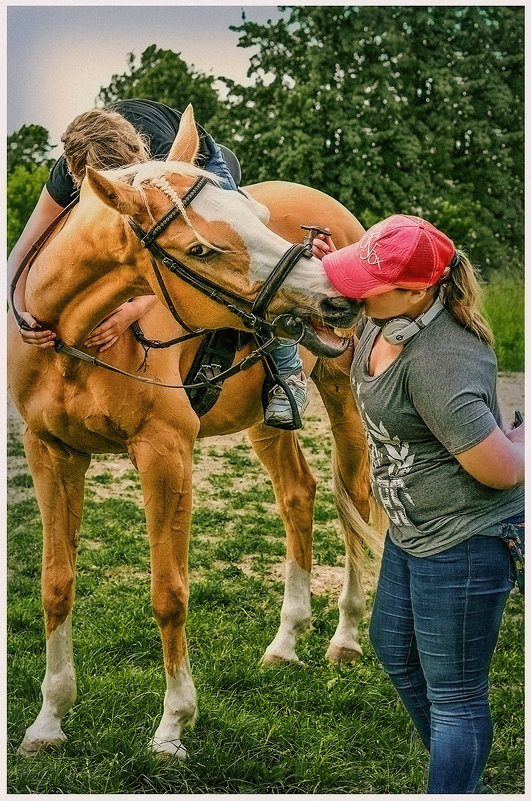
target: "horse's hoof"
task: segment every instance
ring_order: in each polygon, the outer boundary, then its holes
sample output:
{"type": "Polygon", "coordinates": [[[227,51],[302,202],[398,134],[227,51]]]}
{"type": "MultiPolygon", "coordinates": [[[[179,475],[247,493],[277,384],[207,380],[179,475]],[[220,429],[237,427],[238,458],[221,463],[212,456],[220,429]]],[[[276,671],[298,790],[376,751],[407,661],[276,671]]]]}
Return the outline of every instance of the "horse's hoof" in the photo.
{"type": "Polygon", "coordinates": [[[263,666],[267,666],[290,663],[293,664],[302,664],[296,654],[288,656],[266,651],[259,662],[263,666]]]}
{"type": "Polygon", "coordinates": [[[361,648],[359,646],[356,648],[352,648],[344,646],[339,646],[331,642],[326,653],[326,659],[330,662],[340,662],[353,663],[357,661],[362,654],[361,648]]]}
{"type": "Polygon", "coordinates": [[[23,740],[17,751],[17,754],[26,757],[34,756],[44,750],[53,749],[58,747],[64,743],[67,739],[63,732],[61,732],[61,736],[51,739],[34,739],[26,735],[23,740]]]}
{"type": "Polygon", "coordinates": [[[150,744],[150,748],[159,758],[164,759],[176,758],[179,760],[184,761],[187,757],[187,749],[181,744],[180,740],[164,740],[154,737],[150,744]]]}

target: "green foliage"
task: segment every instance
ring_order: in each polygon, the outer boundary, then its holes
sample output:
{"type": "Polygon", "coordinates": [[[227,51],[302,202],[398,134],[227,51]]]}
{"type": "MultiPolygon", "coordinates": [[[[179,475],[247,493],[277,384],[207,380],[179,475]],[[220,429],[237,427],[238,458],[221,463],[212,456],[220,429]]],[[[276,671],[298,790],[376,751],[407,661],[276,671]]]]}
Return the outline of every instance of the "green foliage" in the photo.
{"type": "Polygon", "coordinates": [[[518,7],[408,6],[379,7],[370,5],[341,7],[299,6],[285,8],[287,16],[272,25],[245,21],[234,29],[240,33],[239,47],[256,48],[249,73],[257,84],[247,88],[230,82],[229,109],[221,108],[213,123],[217,134],[239,154],[246,183],[277,178],[313,185],[337,198],[355,213],[366,226],[394,212],[420,214],[439,226],[487,272],[523,265],[523,9],[518,7]]]}
{"type": "Polygon", "coordinates": [[[501,278],[493,281],[485,287],[484,296],[484,309],[495,336],[495,349],[500,371],[525,371],[525,294],[523,281],[517,279],[501,278]]]}
{"type": "Polygon", "coordinates": [[[7,239],[8,251],[10,252],[20,235],[37,201],[49,174],[48,166],[29,167],[19,163],[7,176],[7,207],[8,211],[7,222],[7,239]]]}
{"type": "Polygon", "coordinates": [[[54,160],[49,158],[49,153],[56,146],[50,143],[48,131],[41,125],[25,125],[7,137],[7,169],[8,173],[14,170],[16,166],[21,165],[31,170],[36,166],[45,166],[50,167],[54,160]]]}
{"type": "MultiPolygon", "coordinates": [[[[150,45],[138,58],[130,52],[126,70],[100,90],[99,100],[106,103],[137,96],[157,100],[181,110],[189,101],[194,104],[197,119],[241,158],[244,183],[280,178],[311,185],[334,196],[354,212],[366,227],[394,212],[421,214],[442,229],[480,265],[485,276],[523,269],[524,124],[523,119],[523,7],[514,6],[285,6],[280,20],[263,24],[245,20],[234,29],[240,34],[239,47],[253,49],[248,74],[254,85],[242,86],[221,76],[229,92],[226,101],[221,102],[214,86],[215,79],[187,65],[177,53],[150,45]]],[[[47,150],[45,131],[38,126],[24,126],[9,145],[10,164],[20,156],[44,163],[47,150]]]]}
{"type": "Polygon", "coordinates": [[[7,137],[7,245],[9,253],[18,239],[37,201],[48,176],[50,168],[54,160],[49,158],[49,154],[54,145],[50,143],[48,131],[41,125],[25,125],[7,137]]]}
{"type": "Polygon", "coordinates": [[[181,111],[191,102],[198,122],[206,126],[216,111],[219,102],[217,93],[213,87],[214,78],[189,67],[179,54],[158,48],[153,44],[144,50],[138,60],[134,53],[129,53],[127,59],[127,70],[123,73],[113,75],[109,86],[100,88],[98,99],[106,104],[129,98],[144,98],[161,102],[181,111]]]}

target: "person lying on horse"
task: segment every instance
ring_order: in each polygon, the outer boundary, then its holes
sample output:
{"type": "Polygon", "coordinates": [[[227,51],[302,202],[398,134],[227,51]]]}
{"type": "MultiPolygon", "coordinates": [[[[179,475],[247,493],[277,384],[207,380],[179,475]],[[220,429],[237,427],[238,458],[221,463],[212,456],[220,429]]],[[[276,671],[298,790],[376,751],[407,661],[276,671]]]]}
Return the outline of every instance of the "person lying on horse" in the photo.
{"type": "MultiPolygon", "coordinates": [[[[62,137],[64,152],[54,165],[36,206],[9,258],[8,265],[11,280],[27,251],[57,215],[78,196],[87,165],[99,170],[113,169],[152,158],[166,159],[179,128],[181,113],[161,103],[144,99],[118,101],[111,107],[93,110],[80,114],[70,123],[62,137]]],[[[157,301],[156,296],[150,295],[135,298],[121,305],[91,332],[85,343],[86,347],[97,347],[101,352],[113,346],[121,334],[133,323],[141,318],[157,301]]],[[[198,125],[200,136],[200,152],[197,164],[216,175],[224,189],[236,190],[241,177],[238,160],[230,150],[216,143],[203,127],[198,125]]],[[[307,383],[297,345],[287,340],[273,350],[272,355],[279,374],[288,386],[301,417],[308,404],[307,383]]],[[[24,293],[26,275],[22,274],[15,293],[16,306],[31,329],[19,331],[25,343],[52,348],[57,334],[49,329],[42,330],[25,306],[24,293]]],[[[278,383],[270,389],[263,420],[269,425],[282,428],[293,427],[293,414],[290,402],[283,388],[278,383]]]]}

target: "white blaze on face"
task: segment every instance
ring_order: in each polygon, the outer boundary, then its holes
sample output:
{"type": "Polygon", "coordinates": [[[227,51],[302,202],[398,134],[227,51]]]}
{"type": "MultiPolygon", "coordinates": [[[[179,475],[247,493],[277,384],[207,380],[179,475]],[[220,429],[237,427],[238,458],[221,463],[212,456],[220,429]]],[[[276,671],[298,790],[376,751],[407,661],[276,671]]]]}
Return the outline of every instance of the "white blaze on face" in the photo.
{"type": "MultiPolygon", "coordinates": [[[[256,214],[255,202],[251,203],[246,197],[235,191],[223,190],[210,186],[203,189],[192,204],[194,211],[208,222],[223,222],[229,225],[245,244],[250,260],[249,281],[262,283],[267,279],[276,265],[292,244],[265,227],[256,214]]],[[[315,295],[323,295],[335,298],[338,294],[329,281],[320,260],[314,257],[308,259],[302,256],[283,283],[283,288],[307,294],[311,297],[315,295]]],[[[208,238],[208,232],[200,232],[208,238]]]]}

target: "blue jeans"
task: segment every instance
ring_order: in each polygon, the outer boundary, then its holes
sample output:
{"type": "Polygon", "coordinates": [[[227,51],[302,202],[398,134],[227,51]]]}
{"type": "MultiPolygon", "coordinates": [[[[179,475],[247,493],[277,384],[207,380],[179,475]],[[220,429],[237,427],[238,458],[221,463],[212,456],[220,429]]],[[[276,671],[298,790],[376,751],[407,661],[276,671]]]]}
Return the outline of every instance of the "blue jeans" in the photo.
{"type": "MultiPolygon", "coordinates": [[[[302,363],[297,346],[287,340],[285,344],[279,345],[270,353],[274,361],[281,376],[286,376],[298,373],[302,370],[302,363]]],[[[221,151],[219,147],[215,144],[215,152],[209,159],[205,165],[205,169],[210,171],[222,179],[221,189],[237,189],[236,185],[221,151]]]]}
{"type": "Polygon", "coordinates": [[[302,369],[302,361],[300,357],[297,345],[285,340],[281,345],[277,345],[270,353],[277,367],[279,374],[283,377],[294,374],[300,373],[302,369]]]}
{"type": "MultiPolygon", "coordinates": [[[[286,340],[284,344],[277,346],[271,353],[273,359],[281,376],[285,376],[300,373],[302,369],[302,362],[300,358],[297,345],[286,340]]],[[[206,163],[204,168],[215,174],[222,179],[221,188],[231,190],[238,189],[226,163],[222,152],[219,147],[214,142],[215,152],[206,163]]]]}
{"type": "Polygon", "coordinates": [[[236,184],[222,153],[219,146],[215,145],[215,152],[210,157],[204,165],[204,169],[213,173],[219,178],[221,179],[220,187],[228,190],[237,190],[236,184]]]}
{"type": "Polygon", "coordinates": [[[492,744],[492,726],[488,698],[488,674],[506,600],[514,584],[514,570],[507,545],[499,537],[477,535],[460,544],[433,556],[422,558],[411,556],[396,546],[387,535],[379,582],[370,627],[370,638],[376,653],[393,683],[430,754],[428,793],[473,793],[481,778],[492,744]]]}

